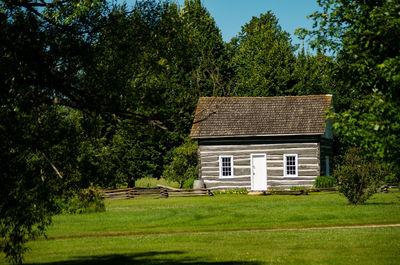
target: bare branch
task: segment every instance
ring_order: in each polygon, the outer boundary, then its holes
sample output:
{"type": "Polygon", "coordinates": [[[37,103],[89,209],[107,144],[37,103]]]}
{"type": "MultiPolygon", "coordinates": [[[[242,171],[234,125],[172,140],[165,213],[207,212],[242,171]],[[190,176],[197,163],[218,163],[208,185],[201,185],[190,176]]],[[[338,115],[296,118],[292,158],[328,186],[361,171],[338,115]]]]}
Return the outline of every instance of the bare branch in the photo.
{"type": "Polygon", "coordinates": [[[56,167],[48,158],[42,151],[41,153],[43,156],[51,166],[56,173],[59,177],[61,179],[63,179],[63,177],[59,170],[56,167]]]}

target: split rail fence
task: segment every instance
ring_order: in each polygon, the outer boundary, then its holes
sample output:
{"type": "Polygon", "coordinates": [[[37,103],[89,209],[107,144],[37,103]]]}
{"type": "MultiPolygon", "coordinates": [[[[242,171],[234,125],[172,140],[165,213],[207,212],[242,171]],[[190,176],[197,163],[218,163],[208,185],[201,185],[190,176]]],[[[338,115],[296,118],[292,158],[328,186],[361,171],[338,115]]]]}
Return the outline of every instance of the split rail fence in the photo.
{"type": "Polygon", "coordinates": [[[136,187],[134,188],[113,189],[107,190],[103,190],[103,195],[106,200],[134,199],[141,198],[152,198],[159,199],[157,198],[179,197],[183,197],[206,196],[214,196],[210,189],[171,189],[162,187],[148,188],[136,187]]]}
{"type": "MultiPolygon", "coordinates": [[[[211,190],[206,188],[200,189],[177,189],[169,187],[163,186],[158,186],[154,188],[144,188],[140,187],[130,188],[117,189],[103,190],[103,195],[106,200],[132,199],[143,198],[157,198],[180,197],[208,196],[214,196],[211,190]]],[[[338,191],[337,187],[332,187],[330,188],[316,188],[297,190],[272,190],[260,192],[256,192],[252,194],[269,195],[307,195],[311,192],[319,192],[338,191]]],[[[392,184],[390,183],[382,185],[381,192],[400,192],[399,184],[392,184]]]]}

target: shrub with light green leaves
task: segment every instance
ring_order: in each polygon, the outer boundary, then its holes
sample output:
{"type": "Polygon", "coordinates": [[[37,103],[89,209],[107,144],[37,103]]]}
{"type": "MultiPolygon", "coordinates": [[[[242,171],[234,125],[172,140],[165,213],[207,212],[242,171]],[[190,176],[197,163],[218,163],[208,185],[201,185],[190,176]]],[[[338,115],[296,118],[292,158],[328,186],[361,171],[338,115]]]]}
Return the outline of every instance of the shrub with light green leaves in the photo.
{"type": "Polygon", "coordinates": [[[66,196],[60,200],[59,206],[62,213],[69,213],[73,214],[78,213],[103,212],[105,211],[105,207],[103,195],[101,191],[97,187],[91,186],[91,187],[77,191],[73,192],[70,196],[66,196]]]}
{"type": "Polygon", "coordinates": [[[183,144],[173,149],[170,153],[171,158],[171,162],[166,166],[163,172],[163,176],[168,180],[175,181],[179,183],[180,188],[184,187],[185,182],[187,182],[191,179],[197,179],[198,175],[197,154],[197,149],[198,147],[197,142],[189,138],[186,138],[183,144]]]}
{"type": "Polygon", "coordinates": [[[326,188],[335,187],[337,184],[336,178],[333,176],[319,176],[315,179],[314,186],[316,188],[326,188]]]}
{"type": "Polygon", "coordinates": [[[364,204],[367,199],[377,192],[379,186],[379,182],[383,179],[386,173],[381,164],[373,160],[367,160],[359,149],[354,147],[347,150],[343,157],[343,161],[334,172],[334,174],[338,181],[339,192],[343,194],[348,199],[351,204],[364,204]]]}

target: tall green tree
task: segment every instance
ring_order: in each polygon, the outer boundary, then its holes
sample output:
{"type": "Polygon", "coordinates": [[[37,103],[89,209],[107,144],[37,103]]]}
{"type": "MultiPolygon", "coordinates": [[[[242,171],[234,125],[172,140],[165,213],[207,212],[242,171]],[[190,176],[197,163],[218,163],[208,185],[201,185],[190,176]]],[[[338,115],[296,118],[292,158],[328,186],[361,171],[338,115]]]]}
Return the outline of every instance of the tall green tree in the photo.
{"type": "Polygon", "coordinates": [[[330,50],[336,57],[336,64],[333,69],[333,75],[340,84],[337,91],[341,96],[337,110],[339,113],[333,116],[337,121],[335,125],[343,142],[361,147],[371,159],[378,159],[389,166],[395,172],[400,173],[399,164],[399,129],[400,125],[398,117],[394,114],[399,112],[400,100],[399,94],[400,70],[400,18],[400,2],[396,0],[359,1],[351,0],[337,0],[333,1],[319,0],[322,11],[313,13],[311,17],[314,21],[314,30],[299,29],[298,33],[304,38],[308,37],[314,47],[321,51],[330,50]]]}
{"type": "Polygon", "coordinates": [[[190,52],[190,58],[193,69],[191,71],[191,80],[190,84],[196,88],[200,96],[220,96],[227,95],[231,92],[227,88],[226,84],[232,73],[227,60],[226,52],[220,31],[213,18],[202,4],[200,0],[185,0],[185,4],[181,10],[181,14],[188,36],[190,52]]]}
{"type": "Polygon", "coordinates": [[[243,26],[241,32],[226,45],[227,55],[231,63],[234,73],[230,84],[235,95],[246,96],[267,96],[300,95],[330,93],[332,86],[332,80],[328,70],[331,59],[321,53],[314,55],[309,52],[302,49],[296,53],[297,47],[292,44],[289,33],[282,29],[276,16],[270,11],[257,17],[253,17],[250,22],[243,26]]]}
{"type": "Polygon", "coordinates": [[[223,94],[224,70],[224,57],[225,51],[220,33],[213,19],[199,1],[187,1],[181,9],[175,3],[147,1],[137,2],[131,11],[124,6],[116,7],[110,14],[94,46],[95,62],[86,68],[81,84],[89,89],[95,87],[97,92],[92,100],[102,107],[103,119],[108,121],[111,133],[106,136],[107,148],[99,148],[98,153],[103,154],[107,162],[112,157],[110,165],[116,173],[118,181],[128,183],[132,187],[136,179],[146,176],[161,177],[166,151],[180,144],[190,129],[193,113],[199,96],[223,94]],[[107,119],[104,113],[108,113],[107,119]]]}
{"type": "Polygon", "coordinates": [[[180,144],[189,130],[197,98],[201,95],[211,95],[224,94],[224,48],[221,36],[212,18],[199,1],[187,1],[181,9],[174,2],[138,1],[130,11],[124,6],[112,6],[104,1],[74,1],[70,0],[52,1],[1,1],[0,12],[0,71],[2,95],[0,100],[1,182],[5,184],[0,193],[0,229],[3,239],[1,247],[11,261],[21,262],[24,242],[30,238],[42,234],[49,223],[55,210],[54,197],[65,187],[77,189],[87,186],[92,182],[106,186],[115,186],[122,183],[134,184],[135,179],[145,176],[161,176],[165,154],[172,148],[180,144]]]}
{"type": "Polygon", "coordinates": [[[308,95],[329,94],[333,94],[336,99],[335,90],[337,85],[332,75],[330,70],[334,62],[332,58],[321,53],[313,54],[303,48],[296,55],[296,59],[293,66],[292,79],[294,80],[294,84],[292,90],[296,95],[308,95]]]}
{"type": "Polygon", "coordinates": [[[268,12],[257,17],[253,17],[250,22],[244,25],[238,37],[232,40],[231,47],[234,47],[234,54],[232,58],[232,62],[235,73],[234,80],[235,94],[245,96],[262,96],[285,95],[294,93],[292,89],[295,82],[292,78],[292,74],[296,58],[294,54],[295,47],[291,44],[290,35],[281,28],[275,15],[269,10],[268,12]]]}
{"type": "Polygon", "coordinates": [[[84,91],[78,86],[84,64],[90,63],[91,44],[96,35],[96,27],[100,26],[105,7],[102,1],[85,2],[69,1],[1,1],[0,6],[0,110],[0,181],[2,185],[0,192],[0,235],[3,239],[0,244],[1,251],[4,251],[8,260],[17,263],[22,262],[22,255],[25,250],[24,242],[43,233],[55,210],[54,196],[59,190],[60,179],[66,181],[78,175],[74,160],[77,154],[76,144],[79,138],[78,132],[74,132],[74,122],[67,119],[67,110],[57,106],[83,106],[88,100],[89,91],[84,91]]]}
{"type": "Polygon", "coordinates": [[[319,0],[318,2],[323,11],[316,12],[310,16],[314,21],[314,30],[299,29],[297,33],[304,38],[309,38],[311,46],[321,51],[332,51],[337,59],[337,66],[335,70],[336,78],[342,81],[343,93],[349,97],[348,104],[355,99],[371,94],[375,90],[381,91],[395,99],[399,98],[398,84],[399,80],[399,39],[400,21],[399,12],[400,2],[388,0],[365,1],[341,0],[331,1],[319,0]]]}

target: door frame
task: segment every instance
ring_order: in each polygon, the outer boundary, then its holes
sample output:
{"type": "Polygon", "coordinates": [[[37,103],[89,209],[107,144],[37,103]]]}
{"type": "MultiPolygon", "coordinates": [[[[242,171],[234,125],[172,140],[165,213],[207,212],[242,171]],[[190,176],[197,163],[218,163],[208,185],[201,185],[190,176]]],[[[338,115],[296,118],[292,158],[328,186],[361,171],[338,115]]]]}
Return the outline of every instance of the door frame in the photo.
{"type": "Polygon", "coordinates": [[[254,156],[263,156],[265,163],[265,190],[267,190],[268,179],[267,174],[267,157],[266,153],[260,153],[256,154],[250,154],[250,160],[251,178],[251,190],[255,190],[254,187],[254,183],[253,160],[254,156]]]}

